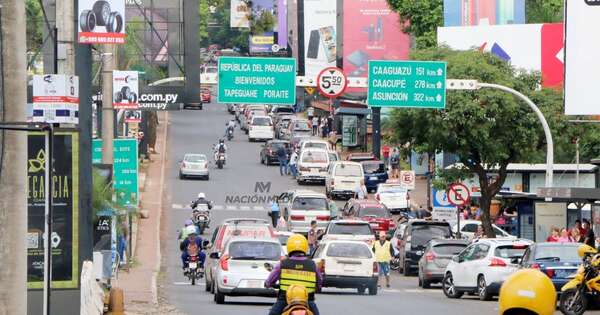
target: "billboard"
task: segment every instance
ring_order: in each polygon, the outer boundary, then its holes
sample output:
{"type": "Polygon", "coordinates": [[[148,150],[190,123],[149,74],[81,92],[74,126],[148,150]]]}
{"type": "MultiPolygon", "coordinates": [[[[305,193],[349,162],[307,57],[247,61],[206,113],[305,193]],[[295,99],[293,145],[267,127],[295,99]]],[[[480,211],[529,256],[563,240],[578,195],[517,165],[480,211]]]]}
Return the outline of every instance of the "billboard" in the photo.
{"type": "Polygon", "coordinates": [[[125,71],[113,70],[113,109],[138,109],[139,105],[138,104],[139,87],[138,72],[136,71],[125,71]]]}
{"type": "Polygon", "coordinates": [[[250,11],[246,1],[240,0],[231,0],[230,5],[230,28],[249,28],[250,25],[248,17],[250,13],[250,11]]]}
{"type": "Polygon", "coordinates": [[[67,75],[56,75],[51,74],[47,75],[33,75],[32,122],[62,123],[78,124],[79,94],[79,84],[77,76],[67,75]]]}
{"type": "Polygon", "coordinates": [[[279,48],[287,50],[288,40],[288,34],[287,11],[287,1],[293,1],[291,0],[277,0],[276,4],[277,28],[276,26],[277,38],[277,44],[279,48]]]}
{"type": "MultiPolygon", "coordinates": [[[[79,209],[78,204],[78,132],[56,132],[53,143],[54,147],[53,156],[53,171],[51,183],[53,188],[53,223],[51,236],[52,256],[52,288],[78,288],[78,229],[79,225],[78,218],[79,209]]],[[[28,136],[28,150],[27,171],[28,181],[27,206],[28,216],[27,247],[27,274],[28,288],[33,289],[42,288],[44,273],[44,256],[43,235],[45,227],[45,168],[46,154],[44,133],[32,132],[28,136]]]]}
{"type": "Polygon", "coordinates": [[[337,11],[336,4],[336,0],[304,0],[304,54],[305,76],[310,77],[315,79],[324,68],[336,66],[337,50],[336,25],[337,21],[336,13],[337,11]]]}
{"type": "MultiPolygon", "coordinates": [[[[348,77],[368,77],[368,60],[407,60],[410,47],[410,36],[402,32],[399,26],[399,16],[389,8],[386,0],[372,0],[368,1],[356,0],[345,0],[343,4],[343,69],[348,77]]],[[[348,88],[347,92],[367,91],[365,88],[348,88]]]]}
{"type": "Polygon", "coordinates": [[[488,25],[517,24],[525,24],[525,0],[444,0],[443,6],[444,10],[444,26],[465,26],[488,25]]]}
{"type": "Polygon", "coordinates": [[[125,0],[78,0],[78,42],[84,44],[125,44],[125,0]]]}
{"type": "Polygon", "coordinates": [[[600,115],[600,102],[598,102],[598,90],[597,85],[600,80],[600,61],[597,57],[600,53],[600,43],[598,39],[597,32],[600,27],[600,1],[566,1],[566,44],[565,55],[566,67],[564,91],[565,101],[565,115],[600,115]]]}
{"type": "Polygon", "coordinates": [[[542,85],[546,87],[561,86],[564,77],[563,50],[563,41],[564,35],[562,22],[553,24],[533,24],[511,25],[479,26],[453,27],[440,27],[437,34],[438,44],[445,44],[454,49],[462,50],[475,49],[492,53],[509,62],[515,67],[531,71],[540,71],[542,75],[542,85]]]}
{"type": "Polygon", "coordinates": [[[261,35],[249,35],[249,49],[250,53],[266,53],[274,51],[273,46],[275,44],[274,33],[272,32],[267,32],[261,35]]]}

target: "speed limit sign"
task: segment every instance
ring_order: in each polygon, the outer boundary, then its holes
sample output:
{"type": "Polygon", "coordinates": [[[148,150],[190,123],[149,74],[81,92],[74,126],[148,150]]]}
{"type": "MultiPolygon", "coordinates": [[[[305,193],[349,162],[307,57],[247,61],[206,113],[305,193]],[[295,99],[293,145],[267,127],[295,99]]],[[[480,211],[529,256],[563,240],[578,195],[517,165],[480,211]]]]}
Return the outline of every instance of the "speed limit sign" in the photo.
{"type": "Polygon", "coordinates": [[[335,67],[329,67],[322,70],[319,74],[317,78],[317,86],[321,94],[326,97],[331,98],[335,98],[343,93],[347,86],[347,80],[343,70],[335,67]]]}

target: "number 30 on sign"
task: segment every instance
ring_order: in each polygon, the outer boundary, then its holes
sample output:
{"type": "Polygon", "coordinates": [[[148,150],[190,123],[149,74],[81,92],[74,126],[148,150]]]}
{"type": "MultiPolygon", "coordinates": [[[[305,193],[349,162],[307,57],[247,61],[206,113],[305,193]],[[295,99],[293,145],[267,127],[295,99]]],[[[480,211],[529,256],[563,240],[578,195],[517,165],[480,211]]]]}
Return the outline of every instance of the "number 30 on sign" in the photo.
{"type": "Polygon", "coordinates": [[[334,67],[329,67],[322,70],[319,74],[317,78],[317,86],[320,93],[324,96],[329,98],[333,98],[337,97],[342,94],[345,90],[347,86],[347,79],[342,69],[334,67]]]}

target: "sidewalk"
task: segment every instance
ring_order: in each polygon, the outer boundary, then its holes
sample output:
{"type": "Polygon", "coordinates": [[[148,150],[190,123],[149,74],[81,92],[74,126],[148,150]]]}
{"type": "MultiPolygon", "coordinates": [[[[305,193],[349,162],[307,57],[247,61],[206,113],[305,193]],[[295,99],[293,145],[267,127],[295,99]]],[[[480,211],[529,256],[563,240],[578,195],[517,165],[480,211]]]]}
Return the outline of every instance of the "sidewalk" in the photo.
{"type": "Polygon", "coordinates": [[[159,116],[159,124],[157,128],[156,154],[151,154],[151,161],[146,169],[144,189],[141,193],[141,210],[148,210],[148,218],[143,219],[138,218],[133,232],[134,242],[133,251],[134,255],[133,262],[129,272],[121,270],[118,275],[118,279],[113,281],[113,286],[123,289],[124,294],[126,314],[159,314],[166,310],[159,309],[157,293],[157,277],[160,266],[160,221],[162,206],[164,171],[165,164],[168,112],[161,112],[159,116]]]}

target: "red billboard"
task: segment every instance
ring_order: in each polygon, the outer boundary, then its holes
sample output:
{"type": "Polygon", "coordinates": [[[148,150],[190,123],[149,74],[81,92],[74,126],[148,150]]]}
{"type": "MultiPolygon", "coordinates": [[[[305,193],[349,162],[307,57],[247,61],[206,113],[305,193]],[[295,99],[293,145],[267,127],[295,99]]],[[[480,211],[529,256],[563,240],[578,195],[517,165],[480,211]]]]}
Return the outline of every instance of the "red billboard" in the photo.
{"type": "MultiPolygon", "coordinates": [[[[343,67],[345,74],[349,77],[368,77],[368,60],[408,60],[410,45],[410,36],[402,32],[398,14],[392,11],[389,7],[386,0],[344,0],[343,5],[343,67]]],[[[365,88],[348,88],[345,92],[354,92],[365,91],[365,88]]]]}

